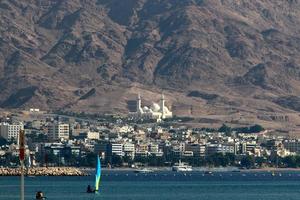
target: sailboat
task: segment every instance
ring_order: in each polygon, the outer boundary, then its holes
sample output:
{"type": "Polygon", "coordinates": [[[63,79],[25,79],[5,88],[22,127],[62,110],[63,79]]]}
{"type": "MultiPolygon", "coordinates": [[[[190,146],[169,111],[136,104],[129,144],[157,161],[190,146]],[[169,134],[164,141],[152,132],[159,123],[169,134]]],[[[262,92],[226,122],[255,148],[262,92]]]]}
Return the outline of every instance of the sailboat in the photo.
{"type": "Polygon", "coordinates": [[[32,167],[32,163],[30,154],[29,154],[26,160],[26,176],[29,177],[36,177],[32,174],[30,174],[30,168],[32,167]]]}
{"type": "Polygon", "coordinates": [[[95,193],[97,194],[99,190],[100,181],[101,177],[101,164],[99,156],[97,156],[97,162],[95,174],[95,187],[94,191],[90,185],[88,185],[87,189],[87,193],[95,193]]]}
{"type": "Polygon", "coordinates": [[[100,158],[101,157],[97,156],[97,163],[95,177],[95,193],[97,193],[99,189],[101,176],[101,165],[100,158]]]}

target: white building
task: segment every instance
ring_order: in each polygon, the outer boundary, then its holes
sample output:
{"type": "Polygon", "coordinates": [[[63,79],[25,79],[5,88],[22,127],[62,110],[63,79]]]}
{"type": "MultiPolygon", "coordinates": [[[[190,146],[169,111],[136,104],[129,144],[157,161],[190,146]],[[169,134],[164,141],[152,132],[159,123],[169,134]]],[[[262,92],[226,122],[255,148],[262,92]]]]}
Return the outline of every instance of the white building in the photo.
{"type": "Polygon", "coordinates": [[[135,145],[131,143],[125,143],[123,147],[124,154],[132,158],[133,159],[135,155],[135,145]]]}
{"type": "Polygon", "coordinates": [[[29,112],[30,111],[31,112],[35,112],[36,113],[40,112],[40,109],[34,108],[30,108],[29,112]]]}
{"type": "Polygon", "coordinates": [[[87,138],[90,139],[99,140],[100,136],[100,133],[98,132],[93,132],[89,131],[88,133],[87,131],[87,138]]]}
{"type": "Polygon", "coordinates": [[[18,139],[20,130],[23,130],[24,128],[24,127],[23,123],[14,124],[2,123],[0,125],[0,135],[7,140],[16,139],[16,140],[18,139]]]}
{"type": "Polygon", "coordinates": [[[68,140],[69,138],[69,132],[70,132],[69,128],[69,124],[55,123],[48,125],[48,133],[49,139],[55,140],[64,139],[68,140]]]}
{"type": "Polygon", "coordinates": [[[110,144],[109,148],[110,152],[108,152],[112,155],[114,155],[114,154],[122,157],[123,155],[124,157],[123,148],[123,144],[119,143],[114,143],[110,144]]]}
{"type": "Polygon", "coordinates": [[[137,100],[136,112],[129,114],[133,117],[137,119],[154,119],[158,121],[161,121],[162,119],[171,118],[172,116],[172,112],[166,107],[165,103],[165,99],[163,94],[162,93],[160,103],[158,104],[153,102],[151,107],[150,108],[146,106],[142,107],[141,97],[139,94],[137,100]]]}

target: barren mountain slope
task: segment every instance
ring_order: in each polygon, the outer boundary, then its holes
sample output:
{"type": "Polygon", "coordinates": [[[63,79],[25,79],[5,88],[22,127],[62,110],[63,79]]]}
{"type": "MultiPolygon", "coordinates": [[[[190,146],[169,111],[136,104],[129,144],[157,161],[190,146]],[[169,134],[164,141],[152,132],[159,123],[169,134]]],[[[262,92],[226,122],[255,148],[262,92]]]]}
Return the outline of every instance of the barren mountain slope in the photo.
{"type": "Polygon", "coordinates": [[[44,109],[59,109],[94,112],[127,112],[127,102],[134,99],[138,91],[150,101],[158,99],[161,91],[166,93],[169,104],[177,115],[186,115],[203,116],[207,114],[217,116],[234,116],[229,119],[225,117],[225,121],[246,119],[252,121],[280,121],[284,123],[297,119],[300,108],[300,53],[300,2],[296,0],[278,1],[249,0],[95,0],[0,0],[0,106],[5,109],[12,108],[40,107],[44,109]]]}

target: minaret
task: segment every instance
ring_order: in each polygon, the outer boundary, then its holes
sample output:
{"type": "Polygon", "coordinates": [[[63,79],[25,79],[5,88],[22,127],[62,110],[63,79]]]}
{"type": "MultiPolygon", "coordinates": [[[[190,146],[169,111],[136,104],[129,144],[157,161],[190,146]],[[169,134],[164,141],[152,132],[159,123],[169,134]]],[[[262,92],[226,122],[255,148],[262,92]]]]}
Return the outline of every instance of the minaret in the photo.
{"type": "Polygon", "coordinates": [[[161,102],[160,108],[161,106],[161,114],[163,120],[165,117],[164,113],[165,115],[165,102],[164,95],[162,92],[161,96],[161,100],[160,104],[161,102]]]}
{"type": "Polygon", "coordinates": [[[137,113],[140,113],[142,109],[141,104],[141,97],[139,92],[137,100],[137,109],[136,107],[137,113]]]}

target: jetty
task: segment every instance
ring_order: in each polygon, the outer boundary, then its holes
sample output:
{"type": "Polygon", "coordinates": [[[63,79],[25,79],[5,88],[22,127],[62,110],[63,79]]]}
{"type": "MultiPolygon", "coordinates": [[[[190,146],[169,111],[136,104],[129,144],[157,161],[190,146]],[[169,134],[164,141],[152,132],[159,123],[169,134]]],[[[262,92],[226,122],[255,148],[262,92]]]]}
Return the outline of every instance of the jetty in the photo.
{"type": "MultiPolygon", "coordinates": [[[[33,167],[35,168],[24,169],[24,174],[28,176],[86,176],[89,175],[85,172],[77,168],[71,167],[33,167]]],[[[21,172],[20,168],[0,168],[0,176],[20,176],[21,174],[21,172]]]]}

